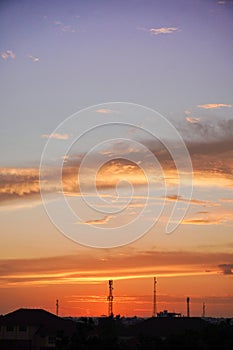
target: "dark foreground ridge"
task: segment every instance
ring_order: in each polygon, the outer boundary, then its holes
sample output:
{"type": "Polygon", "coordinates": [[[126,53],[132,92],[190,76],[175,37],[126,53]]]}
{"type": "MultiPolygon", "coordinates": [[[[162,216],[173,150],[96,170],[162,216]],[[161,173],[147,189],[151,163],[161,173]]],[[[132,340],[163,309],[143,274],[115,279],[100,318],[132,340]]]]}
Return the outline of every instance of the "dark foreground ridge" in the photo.
{"type": "Polygon", "coordinates": [[[182,317],[174,318],[152,318],[144,319],[135,317],[131,318],[118,317],[114,318],[100,317],[102,318],[65,318],[59,317],[42,309],[20,309],[0,317],[0,350],[46,350],[50,349],[71,350],[111,349],[122,350],[126,349],[139,350],[155,349],[160,350],[177,349],[202,350],[212,350],[216,349],[233,350],[233,324],[232,319],[211,319],[193,318],[182,317]]]}

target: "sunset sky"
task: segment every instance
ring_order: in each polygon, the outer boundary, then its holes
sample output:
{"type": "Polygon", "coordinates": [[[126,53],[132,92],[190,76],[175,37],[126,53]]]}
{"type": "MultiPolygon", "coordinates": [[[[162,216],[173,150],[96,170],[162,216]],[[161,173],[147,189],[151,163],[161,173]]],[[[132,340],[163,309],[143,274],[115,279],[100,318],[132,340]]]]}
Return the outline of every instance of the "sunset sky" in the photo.
{"type": "Polygon", "coordinates": [[[157,276],[157,309],[186,313],[186,296],[191,298],[191,316],[201,316],[204,301],[207,316],[233,316],[233,112],[233,47],[232,43],[233,23],[233,2],[212,0],[88,0],[84,1],[8,0],[0,3],[0,88],[1,92],[0,165],[0,315],[21,307],[41,307],[53,312],[58,298],[60,315],[89,316],[107,314],[108,279],[114,279],[114,313],[129,316],[151,316],[153,309],[153,277],[157,276]],[[179,143],[175,129],[184,142],[190,158],[179,153],[179,143]],[[68,222],[62,202],[78,220],[68,222]],[[172,233],[166,234],[168,221],[178,226],[172,233]],[[103,233],[109,242],[100,249],[99,239],[103,233]],[[174,158],[178,152],[181,166],[179,173],[174,158]],[[90,236],[92,243],[85,247],[85,240],[90,236]],[[190,198],[190,182],[193,181],[193,192],[190,198]],[[180,193],[177,186],[182,179],[182,188],[180,193]],[[187,168],[189,158],[192,168],[187,168]],[[126,243],[119,243],[122,236],[126,243]],[[41,186],[44,204],[40,193],[41,186]]]}

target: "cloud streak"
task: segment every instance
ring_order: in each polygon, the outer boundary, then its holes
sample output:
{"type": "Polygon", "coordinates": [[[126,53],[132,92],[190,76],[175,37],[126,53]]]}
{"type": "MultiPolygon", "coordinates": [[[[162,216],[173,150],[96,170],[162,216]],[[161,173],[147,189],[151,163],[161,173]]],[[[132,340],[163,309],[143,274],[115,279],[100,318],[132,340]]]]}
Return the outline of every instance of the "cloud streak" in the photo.
{"type": "Polygon", "coordinates": [[[215,225],[223,222],[224,220],[224,218],[219,218],[215,219],[213,218],[211,219],[186,219],[182,221],[182,224],[191,225],[215,225]]]}
{"type": "Polygon", "coordinates": [[[107,223],[111,218],[111,216],[107,215],[102,218],[103,219],[89,220],[85,221],[84,224],[93,225],[103,225],[107,223]]]}
{"type": "Polygon", "coordinates": [[[129,252],[124,254],[117,254],[117,250],[106,254],[102,252],[93,256],[91,252],[84,255],[79,255],[61,256],[37,259],[4,259],[0,260],[0,287],[5,287],[6,285],[55,284],[87,282],[99,281],[106,281],[111,277],[117,280],[136,278],[146,278],[154,276],[155,268],[157,276],[178,276],[218,274],[224,271],[229,271],[230,266],[227,264],[232,258],[232,254],[222,253],[210,253],[182,251],[172,251],[168,252],[154,251],[129,252]]]}
{"type": "Polygon", "coordinates": [[[220,208],[217,212],[209,213],[211,212],[204,211],[200,211],[196,213],[199,217],[197,218],[191,218],[183,220],[182,224],[202,225],[214,225],[222,223],[227,224],[232,223],[233,221],[233,212],[227,209],[220,208]],[[199,216],[202,215],[202,217],[199,216]]]}
{"type": "Polygon", "coordinates": [[[172,34],[178,31],[180,29],[176,27],[161,27],[159,28],[151,28],[150,27],[149,32],[154,35],[169,34],[172,34]]]}
{"type": "Polygon", "coordinates": [[[221,107],[225,107],[229,108],[233,107],[231,104],[217,103],[209,103],[211,104],[206,104],[198,105],[197,107],[204,109],[217,109],[221,107]]]}
{"type": "Polygon", "coordinates": [[[218,203],[213,202],[209,201],[194,199],[192,199],[190,200],[177,195],[169,195],[164,198],[169,201],[174,201],[189,202],[190,204],[199,205],[203,205],[212,207],[213,206],[220,206],[220,204],[218,203]]]}
{"type": "Polygon", "coordinates": [[[196,118],[188,116],[184,119],[186,119],[186,121],[192,124],[197,123],[199,123],[200,119],[201,118],[196,118]]]}
{"type": "Polygon", "coordinates": [[[65,134],[54,133],[50,134],[42,134],[41,137],[47,139],[53,139],[62,140],[66,140],[70,138],[69,134],[65,134]]]}
{"type": "Polygon", "coordinates": [[[103,114],[109,114],[114,112],[114,111],[110,109],[100,108],[102,109],[98,109],[94,112],[98,113],[103,114]]]}

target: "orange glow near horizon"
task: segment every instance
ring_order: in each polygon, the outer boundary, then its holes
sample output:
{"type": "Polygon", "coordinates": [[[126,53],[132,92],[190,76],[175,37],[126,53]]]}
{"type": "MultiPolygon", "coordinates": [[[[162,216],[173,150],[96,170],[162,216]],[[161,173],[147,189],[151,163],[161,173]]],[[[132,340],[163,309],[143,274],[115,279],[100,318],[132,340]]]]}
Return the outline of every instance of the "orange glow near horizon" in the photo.
{"type": "MultiPolygon", "coordinates": [[[[109,261],[110,267],[106,269],[108,262],[103,257],[98,264],[104,264],[105,270],[91,268],[90,259],[85,269],[80,266],[78,270],[68,268],[71,260],[75,264],[74,257],[47,259],[40,259],[27,263],[22,260],[5,262],[5,267],[8,273],[2,273],[0,283],[0,290],[4,303],[0,303],[0,313],[5,313],[20,307],[40,307],[55,313],[55,301],[58,297],[60,304],[60,314],[64,316],[100,316],[107,313],[108,279],[114,279],[114,313],[124,316],[133,316],[150,317],[152,312],[154,270],[158,281],[157,289],[158,311],[166,310],[185,313],[185,299],[187,295],[191,297],[192,303],[192,316],[200,316],[202,302],[205,301],[208,306],[209,316],[230,316],[233,311],[232,307],[233,295],[228,292],[233,289],[233,281],[232,276],[227,274],[227,266],[223,266],[226,272],[224,275],[219,268],[204,269],[200,261],[200,265],[194,264],[195,258],[189,253],[180,257],[181,262],[186,257],[188,265],[165,265],[157,266],[119,267],[121,254],[115,263],[109,261]],[[64,270],[52,271],[53,267],[48,264],[58,265],[59,261],[64,270]],[[41,270],[48,268],[48,272],[35,271],[35,267],[39,262],[41,270]],[[13,265],[17,264],[19,270],[16,274],[11,267],[13,265]]],[[[208,259],[210,265],[212,257],[204,256],[202,260],[208,259]]],[[[147,255],[141,255],[141,261],[143,265],[143,259],[148,259],[147,255]]],[[[131,256],[123,258],[122,264],[128,260],[131,256]]],[[[93,261],[93,265],[97,265],[97,261],[93,261]]],[[[162,261],[162,256],[157,258],[162,261]]],[[[220,262],[223,257],[219,256],[220,262]]],[[[83,261],[83,266],[87,263],[83,261]]]]}
{"type": "MultiPolygon", "coordinates": [[[[55,313],[55,301],[58,297],[60,308],[60,315],[65,316],[100,316],[107,313],[108,280],[95,283],[86,282],[82,284],[76,283],[61,285],[20,286],[20,283],[15,289],[7,288],[0,289],[4,299],[8,298],[5,308],[9,311],[8,304],[10,300],[11,310],[20,307],[41,307],[55,313]],[[21,303],[18,302],[16,295],[21,296],[21,303]]],[[[232,286],[232,278],[227,278],[224,295],[219,294],[220,290],[219,285],[223,280],[224,276],[200,276],[194,275],[190,277],[188,284],[185,276],[161,277],[158,278],[157,301],[157,307],[158,311],[162,311],[167,308],[170,311],[180,312],[185,315],[186,311],[186,297],[191,296],[191,308],[193,316],[200,316],[203,300],[207,304],[209,316],[222,316],[223,311],[226,316],[230,317],[232,312],[232,296],[228,295],[227,290],[230,290],[232,286]]],[[[122,316],[136,316],[149,317],[152,315],[153,303],[153,278],[135,278],[132,280],[114,280],[114,315],[119,314],[122,316]]],[[[0,312],[4,311],[2,306],[0,312]]]]}

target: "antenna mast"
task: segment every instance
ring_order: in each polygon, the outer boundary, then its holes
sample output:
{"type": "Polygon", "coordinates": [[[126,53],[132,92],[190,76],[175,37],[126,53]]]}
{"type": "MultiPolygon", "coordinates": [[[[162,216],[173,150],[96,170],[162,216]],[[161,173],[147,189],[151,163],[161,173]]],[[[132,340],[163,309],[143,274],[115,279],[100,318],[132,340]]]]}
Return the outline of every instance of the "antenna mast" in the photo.
{"type": "Polygon", "coordinates": [[[57,298],[56,303],[56,314],[58,317],[59,309],[59,301],[57,298]]]}
{"type": "Polygon", "coordinates": [[[206,306],[204,301],[203,304],[202,316],[204,319],[205,316],[206,306]]]}
{"type": "Polygon", "coordinates": [[[153,317],[156,317],[157,316],[157,312],[156,297],[156,288],[157,280],[155,276],[154,279],[154,294],[153,298],[154,296],[153,301],[153,317]]]}
{"type": "Polygon", "coordinates": [[[187,297],[187,317],[190,317],[190,299],[191,298],[187,297]]]}
{"type": "Polygon", "coordinates": [[[108,313],[109,317],[113,317],[113,280],[109,280],[109,294],[107,300],[109,301],[108,306],[108,313]]]}

